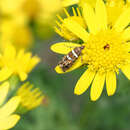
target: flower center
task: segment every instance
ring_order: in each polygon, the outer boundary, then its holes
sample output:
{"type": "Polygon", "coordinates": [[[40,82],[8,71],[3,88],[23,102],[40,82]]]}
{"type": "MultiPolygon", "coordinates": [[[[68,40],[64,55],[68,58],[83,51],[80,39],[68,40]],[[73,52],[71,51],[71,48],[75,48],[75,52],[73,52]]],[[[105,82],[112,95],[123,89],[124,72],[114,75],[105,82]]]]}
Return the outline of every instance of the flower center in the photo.
{"type": "Polygon", "coordinates": [[[99,34],[94,35],[90,34],[90,37],[87,43],[85,43],[85,49],[83,51],[83,57],[85,64],[88,64],[91,69],[97,71],[105,72],[106,71],[118,71],[119,67],[124,64],[126,63],[126,56],[128,55],[128,51],[126,50],[126,46],[125,42],[122,37],[121,33],[118,33],[113,30],[109,30],[107,31],[97,33],[99,34]]]}

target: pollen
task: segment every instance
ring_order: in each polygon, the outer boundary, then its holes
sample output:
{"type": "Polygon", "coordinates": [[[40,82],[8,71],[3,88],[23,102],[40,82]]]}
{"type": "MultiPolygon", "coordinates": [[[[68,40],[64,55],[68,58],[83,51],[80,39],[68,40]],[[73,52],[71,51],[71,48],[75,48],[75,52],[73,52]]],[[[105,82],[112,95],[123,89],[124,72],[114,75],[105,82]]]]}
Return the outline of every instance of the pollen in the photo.
{"type": "Polygon", "coordinates": [[[64,24],[65,24],[65,21],[69,19],[75,21],[79,24],[84,28],[86,28],[86,25],[84,20],[81,15],[79,8],[75,9],[76,8],[72,8],[73,14],[73,16],[70,16],[70,15],[66,9],[64,7],[64,11],[67,17],[63,19],[60,15],[57,15],[57,18],[60,20],[56,21],[57,26],[55,27],[55,31],[62,37],[67,40],[71,41],[75,41],[79,39],[78,37],[67,29],[64,24]]]}
{"type": "Polygon", "coordinates": [[[83,52],[84,54],[84,60],[85,64],[88,64],[89,68],[94,71],[99,71],[103,72],[114,71],[118,72],[120,66],[127,64],[128,61],[126,59],[128,58],[126,58],[128,54],[128,50],[126,48],[127,45],[126,44],[122,37],[122,34],[120,33],[118,33],[112,30],[107,30],[109,31],[100,32],[97,34],[96,35],[90,34],[90,37],[88,41],[85,45],[86,47],[83,52]]]}

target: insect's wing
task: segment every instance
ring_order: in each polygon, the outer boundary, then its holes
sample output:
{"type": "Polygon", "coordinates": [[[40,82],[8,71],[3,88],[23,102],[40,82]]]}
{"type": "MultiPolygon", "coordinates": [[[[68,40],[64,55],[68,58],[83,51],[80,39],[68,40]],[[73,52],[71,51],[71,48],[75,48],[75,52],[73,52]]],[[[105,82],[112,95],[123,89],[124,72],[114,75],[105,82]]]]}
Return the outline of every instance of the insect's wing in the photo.
{"type": "Polygon", "coordinates": [[[83,65],[83,61],[82,63],[81,60],[82,62],[81,55],[75,62],[67,71],[63,72],[63,71],[59,66],[59,65],[56,66],[55,71],[60,74],[62,73],[66,73],[74,70],[78,68],[83,65]]]}
{"type": "Polygon", "coordinates": [[[51,50],[54,52],[61,54],[65,54],[66,55],[76,47],[80,47],[82,45],[78,44],[69,42],[59,42],[61,43],[57,43],[51,46],[51,50]]]}

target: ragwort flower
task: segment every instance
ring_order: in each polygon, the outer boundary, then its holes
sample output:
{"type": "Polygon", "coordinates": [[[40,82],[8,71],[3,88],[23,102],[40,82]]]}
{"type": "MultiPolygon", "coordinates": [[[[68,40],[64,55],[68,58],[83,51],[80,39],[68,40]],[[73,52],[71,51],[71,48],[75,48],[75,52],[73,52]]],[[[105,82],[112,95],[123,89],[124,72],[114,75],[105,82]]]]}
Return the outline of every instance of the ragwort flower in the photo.
{"type": "Polygon", "coordinates": [[[0,27],[1,37],[1,42],[2,46],[6,46],[5,44],[6,42],[4,41],[11,41],[16,48],[19,49],[24,48],[28,48],[32,45],[33,41],[33,36],[31,30],[22,16],[21,17],[17,17],[15,16],[9,19],[10,18],[4,18],[2,19],[0,24],[1,28],[0,27]]]}
{"type": "MultiPolygon", "coordinates": [[[[88,27],[89,31],[89,32],[84,29],[81,25],[74,21],[69,19],[65,21],[65,27],[73,33],[83,40],[83,44],[81,45],[75,43],[65,42],[59,43],[52,45],[51,49],[55,52],[62,54],[68,54],[76,45],[77,47],[82,46],[82,45],[86,47],[82,50],[82,55],[78,57],[77,61],[65,72],[67,72],[71,71],[83,65],[87,65],[89,67],[88,68],[78,81],[74,90],[74,94],[80,95],[86,91],[92,83],[90,96],[92,101],[96,101],[100,96],[103,90],[103,87],[106,80],[106,87],[108,95],[110,96],[114,94],[116,90],[116,74],[118,74],[120,69],[124,74],[125,74],[128,79],[130,79],[130,53],[129,55],[130,47],[130,42],[129,44],[130,36],[130,27],[129,29],[128,25],[130,22],[130,8],[127,8],[119,17],[111,29],[109,25],[108,27],[106,6],[102,0],[97,0],[95,11],[94,10],[89,4],[84,4],[83,9],[83,15],[88,27]]],[[[60,67],[59,68],[59,64],[55,69],[57,73],[64,73],[60,67]]]]}
{"type": "Polygon", "coordinates": [[[68,17],[63,19],[59,16],[61,15],[57,15],[57,16],[59,20],[60,21],[56,21],[57,27],[55,27],[55,30],[59,35],[67,40],[71,41],[75,41],[79,39],[75,34],[71,32],[64,26],[64,22],[68,19],[74,20],[75,21],[79,23],[82,27],[87,28],[84,20],[81,15],[79,8],[75,9],[72,7],[73,15],[74,16],[70,16],[67,10],[65,8],[64,11],[66,15],[68,17]]]}
{"type": "Polygon", "coordinates": [[[1,0],[0,3],[0,10],[3,15],[10,15],[19,14],[16,12],[21,12],[30,20],[35,20],[39,19],[39,16],[43,18],[44,20],[48,18],[53,17],[54,13],[55,13],[61,9],[61,8],[75,4],[79,1],[77,0],[10,0],[12,1],[8,0],[1,0]]]}
{"type": "Polygon", "coordinates": [[[33,68],[39,63],[40,59],[39,57],[35,56],[32,57],[32,54],[30,52],[26,52],[22,49],[18,51],[16,51],[16,50],[12,45],[8,43],[6,47],[3,50],[2,54],[0,56],[0,69],[1,67],[0,74],[0,81],[3,81],[9,78],[10,76],[15,75],[19,76],[20,80],[23,81],[27,79],[28,75],[28,73],[30,73],[33,68]]]}
{"type": "Polygon", "coordinates": [[[20,120],[20,116],[16,114],[13,114],[18,106],[20,102],[20,97],[16,96],[11,98],[8,102],[3,105],[4,102],[7,96],[9,89],[9,84],[10,83],[6,82],[1,85],[0,86],[0,130],[6,130],[11,128],[15,126],[18,121],[20,120]]]}
{"type": "Polygon", "coordinates": [[[19,107],[18,111],[21,111],[21,113],[24,113],[37,107],[41,104],[45,96],[43,95],[39,88],[34,88],[34,86],[28,82],[26,83],[24,83],[17,91],[16,95],[20,97],[21,97],[20,107],[19,107]]]}

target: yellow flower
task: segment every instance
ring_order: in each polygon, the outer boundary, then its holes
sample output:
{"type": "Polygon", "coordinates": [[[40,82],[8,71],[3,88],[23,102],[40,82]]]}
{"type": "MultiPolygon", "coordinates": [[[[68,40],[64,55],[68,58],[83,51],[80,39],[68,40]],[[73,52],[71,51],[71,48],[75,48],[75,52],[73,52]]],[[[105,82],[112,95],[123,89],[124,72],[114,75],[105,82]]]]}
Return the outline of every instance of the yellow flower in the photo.
{"type": "Polygon", "coordinates": [[[64,9],[64,11],[67,16],[67,18],[62,19],[58,14],[57,17],[59,18],[60,22],[56,21],[56,23],[58,27],[55,27],[55,31],[62,37],[63,37],[68,40],[71,41],[75,41],[79,39],[78,37],[71,32],[64,26],[64,22],[68,19],[73,20],[80,24],[82,27],[87,28],[84,20],[81,15],[79,8],[77,8],[77,12],[74,8],[72,8],[73,12],[73,16],[70,16],[66,9],[64,9]]]}
{"type": "MultiPolygon", "coordinates": [[[[81,46],[85,46],[85,47],[82,51],[81,55],[73,65],[66,72],[68,72],[77,68],[83,65],[87,65],[88,68],[78,81],[75,88],[74,93],[78,95],[82,94],[83,93],[88,89],[91,84],[92,83],[90,96],[92,101],[96,101],[100,96],[103,90],[103,87],[106,80],[106,87],[108,95],[110,96],[114,94],[116,90],[116,74],[118,74],[120,69],[130,80],[130,43],[129,44],[130,38],[130,27],[129,29],[128,25],[130,22],[130,8],[127,8],[119,17],[115,23],[112,28],[109,28],[107,19],[107,15],[106,6],[102,0],[97,0],[95,11],[93,9],[89,4],[84,4],[83,10],[83,14],[84,18],[87,23],[88,29],[90,31],[86,31],[81,25],[70,19],[66,20],[65,25],[66,28],[83,40],[83,44],[81,45],[75,43],[65,42],[59,43],[52,45],[51,49],[55,52],[62,54],[67,54],[72,50],[71,48],[76,46],[77,44],[77,47],[81,46]]],[[[63,73],[62,69],[58,66],[57,65],[56,70],[59,73],[63,73]]]]}
{"type": "Polygon", "coordinates": [[[21,81],[23,81],[27,79],[28,75],[28,73],[30,73],[33,68],[38,64],[40,60],[39,57],[35,56],[32,57],[32,54],[30,52],[26,52],[22,49],[16,52],[16,50],[12,45],[8,43],[6,47],[3,50],[2,54],[0,56],[0,69],[1,67],[0,74],[0,81],[3,81],[7,79],[12,75],[17,75],[19,76],[21,81]]]}
{"type": "Polygon", "coordinates": [[[39,16],[42,17],[44,17],[44,19],[48,17],[54,17],[53,15],[62,8],[66,6],[69,6],[75,3],[76,2],[78,1],[76,0],[10,0],[12,1],[8,0],[1,0],[0,3],[0,12],[1,10],[2,14],[11,15],[16,14],[18,12],[23,12],[30,20],[35,19],[35,20],[39,18],[39,16]]]}
{"type": "Polygon", "coordinates": [[[39,12],[39,11],[41,7],[40,1],[38,0],[10,0],[12,1],[8,0],[1,0],[0,3],[0,7],[1,7],[0,9],[2,13],[3,14],[10,15],[19,14],[16,12],[23,12],[25,16],[26,16],[30,19],[35,18],[39,12]]]}
{"type": "Polygon", "coordinates": [[[17,18],[19,19],[16,19],[16,16],[13,17],[9,19],[9,18],[2,19],[0,24],[1,28],[0,29],[2,42],[1,40],[2,47],[3,46],[5,45],[5,41],[11,41],[13,44],[17,49],[24,48],[28,48],[32,45],[33,41],[33,38],[32,33],[30,29],[27,25],[27,21],[24,21],[24,18],[18,17],[17,18]]]}
{"type": "MultiPolygon", "coordinates": [[[[54,23],[56,16],[55,14],[59,12],[63,7],[66,7],[77,3],[79,1],[77,0],[0,0],[0,8],[1,16],[8,17],[10,18],[11,17],[15,15],[17,19],[19,19],[19,15],[23,15],[24,20],[29,22],[31,23],[35,23],[35,28],[37,32],[36,32],[40,38],[42,34],[42,38],[45,39],[43,35],[46,31],[49,33],[46,33],[47,37],[49,37],[53,34],[54,34],[52,27],[54,26],[55,22],[54,23]],[[39,28],[41,27],[44,27],[44,29],[39,28]]],[[[30,31],[29,27],[29,23],[27,25],[21,26],[17,26],[17,24],[11,25],[7,25],[6,27],[8,30],[11,35],[7,35],[7,33],[4,33],[4,39],[11,39],[11,41],[17,48],[26,47],[26,48],[31,46],[33,41],[32,37],[32,33],[30,31]],[[14,29],[13,27],[15,25],[16,25],[14,29]],[[9,26],[9,28],[7,28],[7,26],[9,26]],[[12,27],[13,29],[11,29],[12,27]],[[10,31],[11,30],[11,33],[10,31]]]]}
{"type": "Polygon", "coordinates": [[[22,4],[23,4],[24,0],[10,0],[12,1],[8,0],[1,0],[0,3],[0,12],[3,14],[13,14],[18,13],[16,12],[20,10],[18,9],[20,9],[22,4]]]}
{"type": "Polygon", "coordinates": [[[52,20],[56,19],[55,18],[55,14],[59,12],[60,11],[65,7],[67,7],[78,3],[80,1],[78,0],[42,0],[41,3],[42,6],[41,11],[39,14],[39,19],[40,17],[39,21],[44,20],[43,23],[49,23],[47,22],[52,23],[52,20]]]}
{"type": "Polygon", "coordinates": [[[22,9],[25,13],[28,17],[29,15],[29,18],[34,18],[32,19],[36,18],[41,9],[41,5],[42,5],[40,1],[38,0],[24,0],[22,7],[22,9]],[[30,5],[31,5],[31,6],[30,7],[30,5]]]}
{"type": "Polygon", "coordinates": [[[20,101],[21,105],[20,103],[21,109],[21,113],[23,110],[23,113],[27,111],[31,110],[39,106],[42,102],[44,98],[44,95],[43,97],[41,90],[40,92],[39,88],[34,88],[33,85],[28,82],[24,84],[17,90],[17,91],[16,95],[21,97],[21,103],[20,101]]]}
{"type": "Polygon", "coordinates": [[[0,86],[0,130],[10,129],[10,128],[14,127],[19,120],[20,120],[20,116],[16,114],[13,114],[18,106],[20,102],[20,97],[16,96],[11,98],[7,103],[3,105],[4,102],[6,97],[7,97],[7,96],[9,89],[9,84],[10,83],[6,82],[1,85],[0,86]]]}

